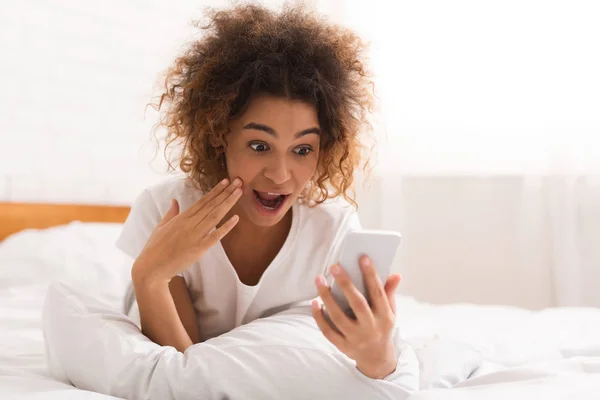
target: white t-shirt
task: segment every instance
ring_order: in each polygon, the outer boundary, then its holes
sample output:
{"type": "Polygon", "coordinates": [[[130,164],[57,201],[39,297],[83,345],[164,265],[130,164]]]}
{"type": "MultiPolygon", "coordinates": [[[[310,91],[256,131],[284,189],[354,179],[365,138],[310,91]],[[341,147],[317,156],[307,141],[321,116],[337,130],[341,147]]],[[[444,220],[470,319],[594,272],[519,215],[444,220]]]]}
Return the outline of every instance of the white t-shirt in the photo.
{"type": "MultiPolygon", "coordinates": [[[[348,231],[360,228],[360,223],[354,208],[339,201],[331,201],[312,207],[296,203],[292,207],[292,222],[290,232],[281,249],[255,286],[244,285],[239,279],[220,243],[209,249],[198,261],[191,265],[182,274],[190,291],[193,303],[196,309],[201,340],[215,337],[260,317],[266,317],[300,302],[308,301],[319,296],[313,281],[318,274],[324,274],[330,283],[329,267],[336,262],[341,241],[348,231]]],[[[137,258],[151,233],[168,209],[172,198],[177,199],[181,212],[191,206],[202,196],[202,192],[192,186],[185,177],[175,177],[149,187],[141,193],[134,203],[117,243],[118,247],[133,259],[137,258]]]]}

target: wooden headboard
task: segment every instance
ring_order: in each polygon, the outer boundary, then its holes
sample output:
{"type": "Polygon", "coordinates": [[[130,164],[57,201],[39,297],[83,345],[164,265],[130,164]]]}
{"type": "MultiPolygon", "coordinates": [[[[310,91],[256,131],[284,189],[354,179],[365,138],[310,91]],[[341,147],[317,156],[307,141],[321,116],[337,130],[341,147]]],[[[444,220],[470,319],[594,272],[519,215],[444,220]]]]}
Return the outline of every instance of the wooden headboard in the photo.
{"type": "Polygon", "coordinates": [[[0,241],[11,234],[25,229],[32,228],[40,229],[69,223],[73,221],[90,222],[105,222],[120,223],[124,222],[128,215],[130,209],[128,206],[102,205],[64,204],[44,203],[34,203],[0,202],[0,241]]]}

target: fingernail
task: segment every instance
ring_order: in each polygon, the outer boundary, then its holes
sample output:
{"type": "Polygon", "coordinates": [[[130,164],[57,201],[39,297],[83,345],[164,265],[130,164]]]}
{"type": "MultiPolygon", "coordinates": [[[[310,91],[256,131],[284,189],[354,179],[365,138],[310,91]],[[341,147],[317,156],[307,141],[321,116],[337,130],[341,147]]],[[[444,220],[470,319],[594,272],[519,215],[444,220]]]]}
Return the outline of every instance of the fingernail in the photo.
{"type": "Polygon", "coordinates": [[[224,186],[228,184],[229,180],[227,178],[223,179],[220,183],[220,185],[224,186]]]}
{"type": "Polygon", "coordinates": [[[337,276],[341,273],[341,269],[339,265],[338,264],[334,264],[331,268],[331,272],[333,276],[337,276]]]}
{"type": "Polygon", "coordinates": [[[238,187],[240,186],[242,182],[240,178],[239,177],[237,178],[233,181],[233,185],[238,187]]]}
{"type": "Polygon", "coordinates": [[[323,276],[319,275],[315,280],[315,282],[318,287],[325,287],[327,284],[323,276]]]}
{"type": "Polygon", "coordinates": [[[362,256],[360,262],[361,266],[365,267],[369,267],[371,264],[371,260],[366,256],[362,256]]]}

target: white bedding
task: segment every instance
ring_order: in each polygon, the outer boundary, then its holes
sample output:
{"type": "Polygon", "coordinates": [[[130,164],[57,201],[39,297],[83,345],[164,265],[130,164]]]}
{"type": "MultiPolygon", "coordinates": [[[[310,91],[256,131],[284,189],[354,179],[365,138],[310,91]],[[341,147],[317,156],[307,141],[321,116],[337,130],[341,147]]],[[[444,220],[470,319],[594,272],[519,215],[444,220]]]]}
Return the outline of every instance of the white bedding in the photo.
{"type": "MultiPolygon", "coordinates": [[[[452,356],[433,355],[427,359],[437,360],[422,367],[422,390],[409,397],[416,400],[445,399],[502,399],[506,398],[581,399],[600,398],[600,310],[590,308],[554,309],[537,312],[505,307],[488,307],[465,304],[434,306],[417,302],[412,299],[398,296],[399,322],[404,336],[417,344],[436,334],[462,342],[466,348],[477,350],[483,355],[484,363],[471,379],[462,382],[451,389],[435,388],[448,386],[443,371],[456,371],[452,356]]],[[[56,279],[78,287],[119,309],[129,273],[121,269],[123,259],[113,244],[120,228],[116,225],[96,224],[72,224],[65,227],[40,232],[28,231],[0,243],[0,399],[26,398],[31,399],[107,399],[111,397],[76,389],[68,383],[56,381],[47,371],[41,327],[41,311],[48,284],[56,279]]],[[[429,350],[421,348],[423,355],[429,350]]]]}
{"type": "Polygon", "coordinates": [[[127,280],[128,271],[122,270],[123,257],[114,246],[114,242],[121,228],[121,224],[84,224],[76,223],[46,230],[28,230],[12,236],[0,243],[0,399],[66,399],[108,399],[112,397],[80,390],[67,383],[56,381],[47,370],[42,332],[41,312],[48,285],[55,281],[67,282],[82,288],[116,308],[120,307],[127,280]]]}

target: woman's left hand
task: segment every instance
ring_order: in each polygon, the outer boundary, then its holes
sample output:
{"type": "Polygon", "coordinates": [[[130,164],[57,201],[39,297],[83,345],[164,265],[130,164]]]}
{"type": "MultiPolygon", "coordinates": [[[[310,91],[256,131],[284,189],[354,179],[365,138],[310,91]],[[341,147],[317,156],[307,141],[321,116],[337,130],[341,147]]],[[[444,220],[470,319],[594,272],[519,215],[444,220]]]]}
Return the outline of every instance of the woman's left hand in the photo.
{"type": "Polygon", "coordinates": [[[347,316],[335,301],[323,276],[318,276],[315,281],[320,296],[327,310],[328,315],[338,331],[333,328],[325,318],[323,311],[315,299],[312,303],[312,313],[319,328],[327,339],[342,352],[355,361],[358,369],[365,375],[374,379],[382,379],[396,370],[397,362],[397,356],[392,337],[395,320],[395,310],[394,293],[401,279],[399,274],[391,275],[383,286],[372,263],[367,256],[361,258],[360,264],[371,301],[371,308],[365,298],[353,284],[346,272],[338,264],[331,266],[331,272],[337,284],[343,292],[356,316],[355,320],[347,316]]]}

